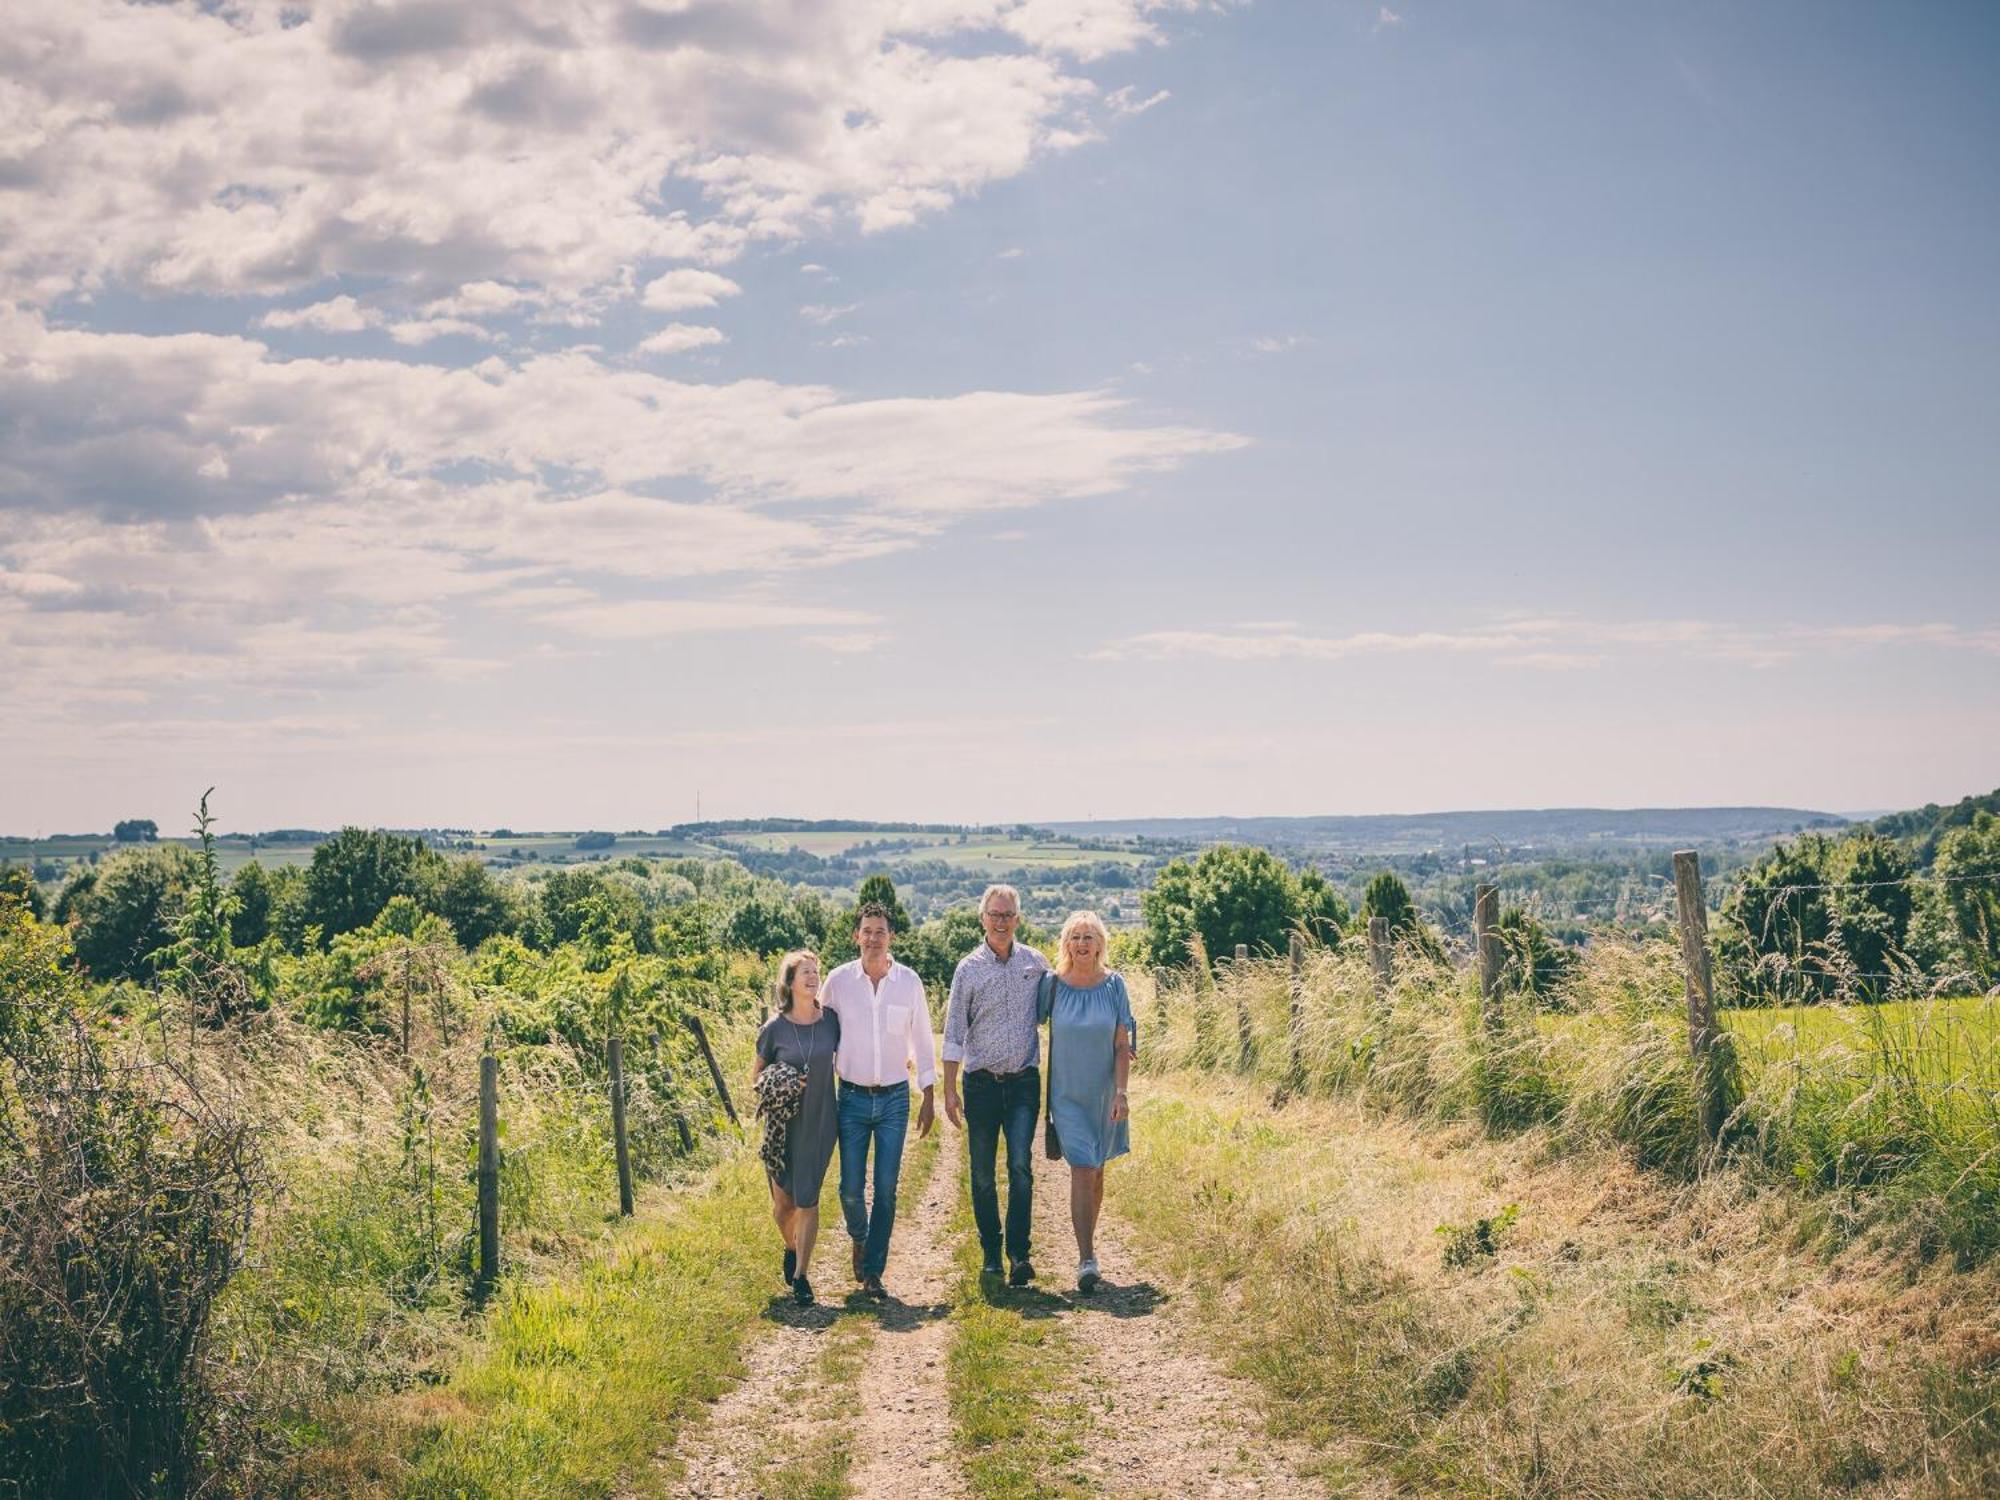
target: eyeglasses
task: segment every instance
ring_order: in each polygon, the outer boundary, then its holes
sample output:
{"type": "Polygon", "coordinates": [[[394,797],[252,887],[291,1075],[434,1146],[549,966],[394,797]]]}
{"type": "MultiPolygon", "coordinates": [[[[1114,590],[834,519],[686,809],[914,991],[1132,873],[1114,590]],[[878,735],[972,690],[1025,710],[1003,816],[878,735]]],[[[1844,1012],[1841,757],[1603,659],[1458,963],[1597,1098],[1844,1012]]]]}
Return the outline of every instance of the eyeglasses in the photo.
{"type": "Polygon", "coordinates": [[[996,911],[990,910],[982,914],[986,918],[997,921],[1018,921],[1019,913],[1015,911],[996,911]]]}

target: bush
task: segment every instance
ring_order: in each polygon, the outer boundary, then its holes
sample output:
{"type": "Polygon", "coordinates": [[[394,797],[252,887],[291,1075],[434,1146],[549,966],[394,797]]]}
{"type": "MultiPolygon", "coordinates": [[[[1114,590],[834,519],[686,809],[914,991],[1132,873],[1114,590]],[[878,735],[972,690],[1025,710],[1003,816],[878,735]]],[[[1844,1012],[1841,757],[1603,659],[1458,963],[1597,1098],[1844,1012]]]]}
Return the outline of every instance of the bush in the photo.
{"type": "Polygon", "coordinates": [[[195,857],[180,845],[164,845],[117,855],[97,870],[81,873],[60,894],[55,915],[70,926],[75,955],[95,977],[104,981],[149,976],[157,955],[170,946],[195,869],[195,857]]]}
{"type": "Polygon", "coordinates": [[[198,1486],[220,1402],[206,1380],[211,1310],[237,1267],[260,1193],[259,1170],[248,1127],[201,1095],[185,1076],[168,1067],[121,1068],[108,1061],[92,1032],[67,943],[14,904],[0,911],[0,1134],[0,1428],[9,1448],[4,1470],[24,1494],[67,1497],[192,1493],[198,1486]]]}

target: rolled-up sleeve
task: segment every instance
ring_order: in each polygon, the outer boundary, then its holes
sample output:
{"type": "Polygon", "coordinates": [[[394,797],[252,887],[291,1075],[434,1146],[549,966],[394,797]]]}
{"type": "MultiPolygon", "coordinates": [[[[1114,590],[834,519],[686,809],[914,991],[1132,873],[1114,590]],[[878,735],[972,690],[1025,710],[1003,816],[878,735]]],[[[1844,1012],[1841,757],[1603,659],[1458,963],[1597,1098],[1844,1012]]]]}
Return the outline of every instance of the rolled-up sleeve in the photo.
{"type": "Polygon", "coordinates": [[[937,1075],[936,1051],[927,1001],[921,980],[912,973],[910,982],[915,995],[908,1009],[909,1021],[908,1050],[916,1070],[918,1088],[934,1087],[937,1075]]]}
{"type": "Polygon", "coordinates": [[[955,968],[949,994],[943,1036],[943,1059],[946,1063],[963,1061],[967,1033],[970,984],[968,977],[968,963],[962,960],[955,968]]]}

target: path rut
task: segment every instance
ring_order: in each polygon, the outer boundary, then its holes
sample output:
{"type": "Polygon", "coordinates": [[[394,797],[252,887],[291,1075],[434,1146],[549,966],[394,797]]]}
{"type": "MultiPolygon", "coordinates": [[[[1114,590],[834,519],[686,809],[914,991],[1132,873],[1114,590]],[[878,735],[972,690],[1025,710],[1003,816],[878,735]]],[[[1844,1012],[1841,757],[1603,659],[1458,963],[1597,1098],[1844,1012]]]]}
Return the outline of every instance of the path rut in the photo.
{"type": "Polygon", "coordinates": [[[855,1495],[885,1494],[916,1482],[924,1494],[956,1497],[964,1491],[954,1454],[945,1371],[952,1270],[947,1228],[962,1176],[962,1141],[944,1140],[925,1189],[917,1201],[901,1200],[885,1283],[892,1295],[881,1307],[854,1296],[847,1239],[831,1182],[823,1195],[821,1234],[812,1272],[820,1305],[803,1310],[778,1297],[777,1235],[771,1232],[773,1301],[765,1316],[773,1326],[746,1351],[744,1379],[712,1405],[706,1424],[685,1434],[675,1457],[682,1470],[671,1491],[686,1500],[762,1500],[772,1476],[786,1465],[842,1439],[853,1459],[847,1479],[855,1495]],[[850,1334],[859,1324],[861,1343],[852,1390],[827,1391],[819,1383],[820,1361],[830,1339],[850,1334]]]}
{"type": "Polygon", "coordinates": [[[1307,1447],[1271,1437],[1263,1428],[1261,1397],[1252,1384],[1229,1374],[1203,1347],[1179,1289],[1150,1278],[1130,1236],[1107,1209],[1097,1229],[1097,1251],[1104,1278],[1092,1296],[1075,1291],[1075,1242],[1069,1219],[1069,1170],[1037,1151],[1034,1221],[1038,1288],[1063,1304],[1063,1328],[1080,1352],[1079,1378],[1095,1407],[1096,1430],[1081,1468],[1100,1492],[1125,1496],[1264,1497],[1298,1500],[1330,1494],[1323,1482],[1309,1476],[1315,1457],[1307,1447]]]}

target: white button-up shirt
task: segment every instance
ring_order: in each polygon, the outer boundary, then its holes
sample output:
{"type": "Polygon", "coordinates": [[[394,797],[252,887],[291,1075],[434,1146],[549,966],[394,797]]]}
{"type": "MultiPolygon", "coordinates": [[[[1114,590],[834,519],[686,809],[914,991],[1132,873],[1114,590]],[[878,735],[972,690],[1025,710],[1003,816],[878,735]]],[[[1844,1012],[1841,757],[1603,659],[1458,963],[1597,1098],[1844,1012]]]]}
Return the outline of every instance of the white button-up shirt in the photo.
{"type": "Polygon", "coordinates": [[[907,1082],[912,1065],[920,1088],[933,1087],[937,1073],[931,1021],[920,977],[911,969],[895,961],[878,985],[868,977],[859,958],[834,968],[821,988],[820,1003],[840,1016],[841,1036],[836,1060],[839,1077],[851,1083],[876,1087],[907,1082]]]}

